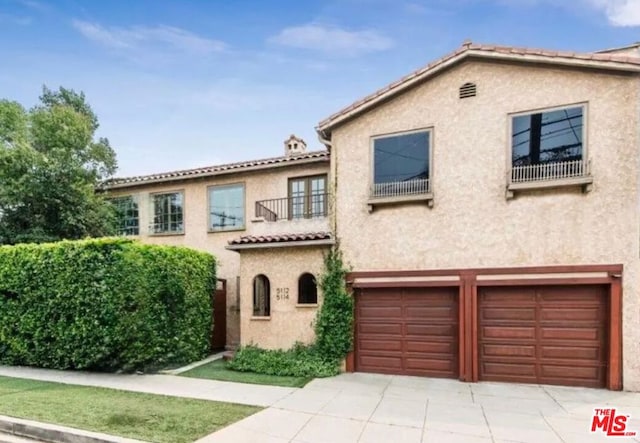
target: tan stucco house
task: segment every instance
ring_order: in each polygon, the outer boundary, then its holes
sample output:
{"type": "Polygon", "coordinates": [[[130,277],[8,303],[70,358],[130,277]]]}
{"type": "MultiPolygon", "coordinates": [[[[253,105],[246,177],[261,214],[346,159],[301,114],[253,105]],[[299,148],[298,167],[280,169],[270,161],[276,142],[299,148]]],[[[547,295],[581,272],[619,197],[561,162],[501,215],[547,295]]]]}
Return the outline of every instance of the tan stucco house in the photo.
{"type": "MultiPolygon", "coordinates": [[[[168,236],[138,232],[147,241],[185,244],[210,250],[221,258],[221,276],[229,281],[228,305],[239,306],[240,337],[231,340],[273,348],[313,339],[311,323],[322,298],[312,282],[322,269],[322,252],[337,240],[352,271],[347,279],[355,298],[354,351],[347,357],[346,370],[456,378],[468,381],[487,380],[640,390],[640,55],[637,45],[585,54],[464,43],[459,49],[323,120],[316,129],[328,152],[296,154],[232,168],[174,175],[166,182],[162,175],[117,181],[111,191],[149,201],[159,192],[184,191],[184,233],[168,236]],[[246,218],[239,232],[211,232],[212,188],[243,182],[246,218]],[[303,196],[304,209],[291,209],[296,196],[303,196]],[[277,203],[260,203],[284,197],[285,217],[277,203]]],[[[152,223],[146,203],[139,205],[141,229],[152,223]]],[[[289,138],[287,148],[298,139],[289,138]]]]}
{"type": "Polygon", "coordinates": [[[274,348],[292,346],[296,341],[307,342],[313,340],[313,330],[308,325],[313,321],[322,295],[317,288],[316,279],[322,270],[323,252],[335,242],[328,216],[331,209],[328,188],[329,154],[326,150],[308,152],[304,141],[292,135],[284,142],[284,156],[258,160],[143,176],[116,179],[108,184],[109,196],[120,210],[120,234],[135,236],[148,243],[189,246],[212,253],[218,258],[219,287],[226,292],[226,303],[222,303],[224,314],[216,312],[216,319],[226,321],[226,339],[223,344],[232,349],[239,345],[253,343],[274,348]],[[275,327],[282,335],[270,333],[275,327]]]}

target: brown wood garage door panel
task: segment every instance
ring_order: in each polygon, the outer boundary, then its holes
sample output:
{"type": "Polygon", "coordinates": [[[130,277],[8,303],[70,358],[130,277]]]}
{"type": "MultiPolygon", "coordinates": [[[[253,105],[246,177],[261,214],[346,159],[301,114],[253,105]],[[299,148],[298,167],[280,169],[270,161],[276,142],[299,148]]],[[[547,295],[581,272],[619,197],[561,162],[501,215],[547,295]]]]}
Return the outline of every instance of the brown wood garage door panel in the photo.
{"type": "Polygon", "coordinates": [[[481,288],[479,294],[478,325],[479,375],[481,380],[524,382],[596,387],[605,387],[607,348],[607,331],[608,307],[606,286],[573,286],[506,287],[481,288]]]}
{"type": "Polygon", "coordinates": [[[458,288],[438,288],[409,288],[361,289],[356,296],[356,371],[448,377],[456,378],[458,373],[458,288]]]}

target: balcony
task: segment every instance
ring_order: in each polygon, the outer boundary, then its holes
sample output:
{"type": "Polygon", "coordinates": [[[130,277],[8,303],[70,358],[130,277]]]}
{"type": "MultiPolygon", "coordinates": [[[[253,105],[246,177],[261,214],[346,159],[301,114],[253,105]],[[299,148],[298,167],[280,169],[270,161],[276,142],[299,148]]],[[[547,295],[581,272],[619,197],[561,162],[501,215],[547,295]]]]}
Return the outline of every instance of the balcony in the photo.
{"type": "Polygon", "coordinates": [[[588,160],[576,160],[560,162],[551,162],[538,164],[518,166],[513,167],[508,174],[507,194],[507,198],[513,198],[515,191],[572,186],[581,186],[584,192],[589,192],[593,182],[593,178],[590,173],[590,165],[588,160]]]}
{"type": "Polygon", "coordinates": [[[376,205],[393,204],[416,201],[426,201],[429,207],[433,207],[433,194],[431,190],[431,186],[430,179],[413,179],[414,180],[378,183],[374,183],[371,187],[369,200],[366,202],[371,213],[376,205]]]}
{"type": "Polygon", "coordinates": [[[255,203],[255,218],[270,222],[274,222],[282,220],[298,220],[323,218],[327,217],[328,209],[329,193],[318,193],[309,195],[297,196],[257,201],[255,203]]]}

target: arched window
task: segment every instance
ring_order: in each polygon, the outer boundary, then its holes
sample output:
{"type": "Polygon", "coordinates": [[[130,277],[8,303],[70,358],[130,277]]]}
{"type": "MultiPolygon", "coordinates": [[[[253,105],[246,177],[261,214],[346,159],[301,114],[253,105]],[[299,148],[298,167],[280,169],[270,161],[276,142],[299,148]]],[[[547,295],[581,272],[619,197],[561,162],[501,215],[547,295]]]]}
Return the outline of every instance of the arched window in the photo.
{"type": "Polygon", "coordinates": [[[253,316],[270,316],[270,283],[268,278],[264,275],[260,274],[255,277],[253,281],[253,316]]]}
{"type": "Polygon", "coordinates": [[[298,304],[317,304],[317,287],[315,278],[312,274],[308,273],[304,273],[299,277],[298,286],[298,304]]]}

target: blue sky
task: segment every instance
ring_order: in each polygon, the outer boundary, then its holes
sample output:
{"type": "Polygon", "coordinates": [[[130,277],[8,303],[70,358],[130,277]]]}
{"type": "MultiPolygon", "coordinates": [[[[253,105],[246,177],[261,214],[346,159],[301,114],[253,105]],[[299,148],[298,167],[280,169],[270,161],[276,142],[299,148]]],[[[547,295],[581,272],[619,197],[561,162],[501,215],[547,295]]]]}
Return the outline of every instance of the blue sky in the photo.
{"type": "Polygon", "coordinates": [[[141,174],[282,155],[284,139],[292,132],[304,138],[312,149],[320,148],[313,127],[322,119],[359,98],[457,48],[466,39],[486,43],[586,51],[625,45],[640,40],[640,0],[337,0],[319,1],[251,0],[223,1],[113,0],[109,1],[51,0],[0,0],[0,97],[15,100],[28,107],[34,105],[44,83],[51,88],[62,86],[84,91],[100,120],[100,135],[108,137],[118,154],[120,176],[141,174]]]}

